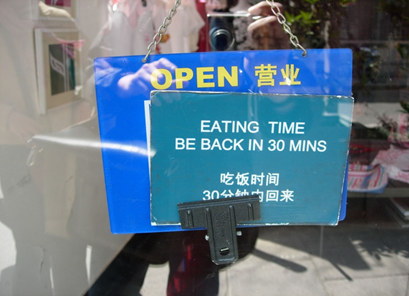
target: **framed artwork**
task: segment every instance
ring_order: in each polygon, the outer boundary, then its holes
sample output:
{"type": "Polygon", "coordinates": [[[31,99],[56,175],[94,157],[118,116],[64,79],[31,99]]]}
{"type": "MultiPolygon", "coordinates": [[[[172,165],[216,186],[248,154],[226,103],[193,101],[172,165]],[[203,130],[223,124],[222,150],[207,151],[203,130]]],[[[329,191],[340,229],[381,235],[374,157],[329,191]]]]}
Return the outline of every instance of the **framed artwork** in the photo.
{"type": "Polygon", "coordinates": [[[79,38],[78,31],[67,29],[35,29],[35,39],[36,61],[38,92],[38,103],[40,113],[44,114],[50,109],[79,99],[78,90],[79,90],[80,74],[79,52],[81,48],[82,42],[79,38]]]}
{"type": "Polygon", "coordinates": [[[32,0],[33,11],[34,13],[34,18],[38,19],[61,20],[72,21],[76,18],[76,6],[75,0],[32,0]]]}

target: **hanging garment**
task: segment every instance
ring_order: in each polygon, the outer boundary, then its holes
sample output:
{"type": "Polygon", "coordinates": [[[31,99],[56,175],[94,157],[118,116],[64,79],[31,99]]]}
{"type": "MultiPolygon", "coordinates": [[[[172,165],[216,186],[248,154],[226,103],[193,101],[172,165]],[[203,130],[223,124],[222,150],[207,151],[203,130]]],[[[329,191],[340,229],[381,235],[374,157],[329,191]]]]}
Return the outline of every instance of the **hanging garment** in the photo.
{"type": "MultiPolygon", "coordinates": [[[[160,53],[185,53],[197,51],[198,48],[199,34],[200,29],[204,26],[204,22],[197,10],[195,0],[183,0],[172,20],[163,39],[159,46],[160,53]]],[[[159,27],[173,5],[173,1],[162,2],[162,3],[157,2],[155,17],[155,26],[159,27]]]]}
{"type": "Polygon", "coordinates": [[[140,55],[145,54],[147,46],[148,46],[155,32],[154,24],[152,14],[152,9],[155,1],[142,1],[120,0],[112,6],[112,10],[108,26],[105,31],[100,45],[104,52],[104,56],[140,55]]]}

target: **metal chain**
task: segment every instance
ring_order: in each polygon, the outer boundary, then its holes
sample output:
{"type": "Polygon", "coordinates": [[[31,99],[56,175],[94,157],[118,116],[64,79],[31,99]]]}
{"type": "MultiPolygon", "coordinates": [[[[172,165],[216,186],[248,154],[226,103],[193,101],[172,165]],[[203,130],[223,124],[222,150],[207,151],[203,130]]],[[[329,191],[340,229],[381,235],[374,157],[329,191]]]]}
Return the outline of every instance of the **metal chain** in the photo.
{"type": "Polygon", "coordinates": [[[142,60],[143,64],[144,63],[146,62],[148,57],[151,53],[153,49],[155,49],[160,42],[162,38],[162,37],[166,32],[167,28],[171,23],[172,19],[176,13],[177,8],[178,8],[181,3],[181,0],[175,0],[174,5],[171,9],[156,33],[153,38],[151,43],[149,44],[147,48],[148,52],[142,60]]]}
{"type": "Polygon", "coordinates": [[[284,30],[290,37],[290,41],[293,46],[302,50],[303,50],[303,54],[301,55],[306,56],[307,54],[307,50],[300,44],[298,39],[292,32],[290,27],[287,23],[287,21],[284,15],[282,14],[280,9],[274,0],[265,0],[271,7],[271,9],[272,13],[276,16],[278,21],[282,26],[284,30]]]}
{"type": "MultiPolygon", "coordinates": [[[[142,60],[144,64],[152,51],[160,42],[163,36],[166,32],[167,28],[170,24],[175,14],[177,9],[181,5],[181,0],[175,0],[174,5],[171,9],[156,33],[153,38],[151,43],[147,47],[148,52],[142,60]]],[[[280,9],[277,5],[274,0],[265,0],[271,7],[272,13],[276,16],[278,21],[282,26],[284,30],[290,37],[290,41],[293,46],[302,50],[303,50],[303,56],[307,56],[307,50],[300,44],[298,39],[292,32],[290,27],[287,23],[286,17],[282,14],[280,9]]]]}

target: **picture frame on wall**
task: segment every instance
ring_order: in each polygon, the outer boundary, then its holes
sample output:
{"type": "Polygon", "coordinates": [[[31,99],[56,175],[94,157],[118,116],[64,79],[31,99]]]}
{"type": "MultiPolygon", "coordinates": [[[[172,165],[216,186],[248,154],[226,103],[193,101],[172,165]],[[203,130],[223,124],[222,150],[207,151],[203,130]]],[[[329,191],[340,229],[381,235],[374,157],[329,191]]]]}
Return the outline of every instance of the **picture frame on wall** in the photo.
{"type": "Polygon", "coordinates": [[[76,17],[76,4],[75,0],[32,0],[33,14],[34,19],[45,20],[75,21],[76,17]]]}
{"type": "Polygon", "coordinates": [[[38,99],[39,113],[44,114],[48,110],[80,99],[79,93],[80,85],[80,58],[79,53],[83,42],[79,38],[79,32],[71,29],[35,29],[34,33],[35,41],[38,94],[38,99]]]}

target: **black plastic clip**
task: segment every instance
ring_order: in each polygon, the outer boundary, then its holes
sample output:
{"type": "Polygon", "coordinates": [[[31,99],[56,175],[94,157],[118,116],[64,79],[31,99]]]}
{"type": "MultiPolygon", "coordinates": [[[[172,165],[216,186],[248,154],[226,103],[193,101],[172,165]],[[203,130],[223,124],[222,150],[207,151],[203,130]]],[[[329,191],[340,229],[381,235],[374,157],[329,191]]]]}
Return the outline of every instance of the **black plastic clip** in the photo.
{"type": "Polygon", "coordinates": [[[258,195],[236,197],[214,200],[191,202],[178,204],[178,209],[182,228],[185,229],[207,227],[207,233],[206,238],[209,242],[212,261],[218,265],[231,263],[235,262],[238,258],[237,235],[239,234],[236,229],[237,224],[248,221],[260,219],[260,202],[258,195]]]}

